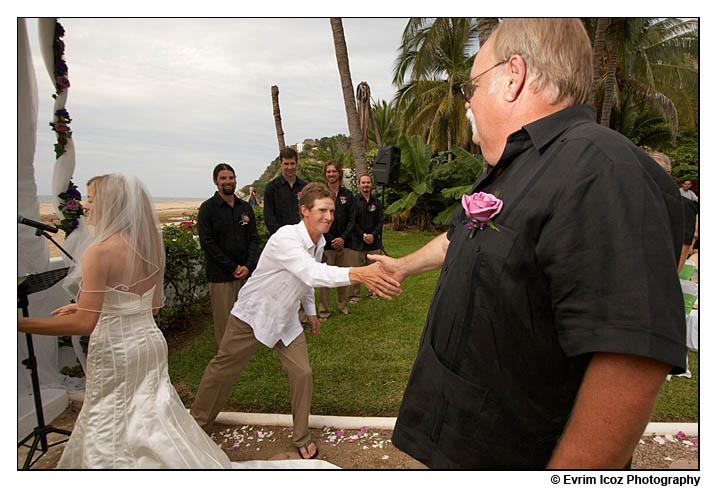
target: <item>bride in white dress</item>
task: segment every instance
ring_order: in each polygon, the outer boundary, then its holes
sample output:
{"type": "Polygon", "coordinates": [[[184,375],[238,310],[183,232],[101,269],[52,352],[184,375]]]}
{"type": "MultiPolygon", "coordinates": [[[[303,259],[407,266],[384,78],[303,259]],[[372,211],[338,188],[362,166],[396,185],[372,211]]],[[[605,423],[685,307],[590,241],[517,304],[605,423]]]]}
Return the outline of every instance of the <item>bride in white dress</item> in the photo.
{"type": "Polygon", "coordinates": [[[88,354],[85,399],[71,436],[58,463],[58,468],[189,468],[197,469],[232,468],[228,457],[207,435],[188,413],[171,383],[167,372],[167,345],[153,318],[163,303],[164,252],[158,219],[145,187],[135,176],[127,174],[111,174],[91,179],[88,183],[88,220],[95,228],[95,236],[67,281],[80,285],[76,303],[52,311],[53,318],[18,318],[19,330],[27,333],[49,335],[90,335],[88,354]]]}

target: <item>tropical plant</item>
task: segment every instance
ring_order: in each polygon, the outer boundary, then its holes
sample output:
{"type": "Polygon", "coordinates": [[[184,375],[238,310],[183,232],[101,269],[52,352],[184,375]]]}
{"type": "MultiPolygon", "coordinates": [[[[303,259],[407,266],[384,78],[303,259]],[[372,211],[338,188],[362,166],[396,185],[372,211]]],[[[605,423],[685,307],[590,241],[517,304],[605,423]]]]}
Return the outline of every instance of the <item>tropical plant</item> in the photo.
{"type": "Polygon", "coordinates": [[[404,183],[404,188],[400,191],[400,197],[385,209],[385,214],[393,216],[401,216],[405,221],[412,211],[418,214],[418,222],[420,229],[425,230],[430,220],[429,208],[421,197],[429,196],[433,192],[432,179],[430,168],[430,160],[432,156],[431,147],[425,143],[419,135],[409,136],[401,135],[398,140],[398,145],[401,151],[400,183],[404,183]]]}
{"type": "Polygon", "coordinates": [[[470,129],[465,117],[465,101],[461,92],[461,85],[468,80],[478,42],[478,28],[475,20],[467,18],[411,18],[404,30],[398,56],[394,64],[393,83],[399,89],[394,99],[404,115],[401,131],[406,134],[420,134],[435,151],[449,150],[456,145],[468,146],[470,141],[470,129]]]}
{"type": "Polygon", "coordinates": [[[353,87],[349,65],[346,43],[341,18],[330,18],[336,56],[338,68],[340,76],[345,108],[350,135],[352,152],[354,156],[354,162],[358,176],[367,175],[368,171],[358,114],[355,101],[353,87]]]}
{"type": "Polygon", "coordinates": [[[611,125],[614,129],[630,139],[638,146],[647,146],[656,147],[668,145],[672,142],[672,131],[670,126],[666,123],[661,114],[656,111],[653,107],[649,106],[644,102],[635,106],[628,98],[624,98],[619,107],[612,111],[611,125]]]}
{"type": "MultiPolygon", "coordinates": [[[[600,119],[605,125],[612,109],[620,106],[623,98],[629,98],[635,104],[646,102],[659,111],[672,128],[672,138],[675,142],[680,120],[691,128],[697,125],[698,75],[698,42],[697,21],[671,18],[614,18],[609,22],[606,39],[610,49],[608,54],[604,53],[602,59],[607,61],[597,80],[596,106],[601,108],[600,119]]],[[[586,20],[587,24],[595,26],[594,56],[597,56],[599,28],[595,20],[586,20]]]]}
{"type": "MultiPolygon", "coordinates": [[[[380,100],[372,106],[373,116],[381,142],[381,145],[386,146],[396,145],[399,134],[400,124],[401,126],[400,114],[394,102],[387,103],[385,100],[380,100]]],[[[370,141],[380,146],[373,133],[370,132],[369,137],[370,141]]]]}

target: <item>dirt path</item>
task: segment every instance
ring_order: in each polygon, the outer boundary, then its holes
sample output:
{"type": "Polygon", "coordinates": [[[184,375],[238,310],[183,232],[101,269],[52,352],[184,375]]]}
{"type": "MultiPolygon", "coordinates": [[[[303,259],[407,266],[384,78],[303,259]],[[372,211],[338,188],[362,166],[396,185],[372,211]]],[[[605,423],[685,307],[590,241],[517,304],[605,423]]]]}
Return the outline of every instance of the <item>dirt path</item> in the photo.
{"type": "MultiPolygon", "coordinates": [[[[332,427],[311,430],[312,436],[319,449],[319,458],[344,469],[422,469],[423,465],[394,447],[391,442],[392,430],[359,429],[345,430],[332,427]]],[[[255,425],[233,426],[215,423],[210,428],[211,436],[225,451],[231,461],[264,460],[281,460],[299,458],[291,442],[291,428],[255,425]]],[[[688,440],[682,440],[675,436],[662,438],[662,444],[651,437],[644,437],[634,452],[632,469],[698,468],[698,439],[692,437],[688,440]],[[690,445],[682,442],[692,440],[690,445]]],[[[81,406],[80,401],[71,401],[70,406],[57,418],[50,423],[54,427],[72,430],[81,406]]],[[[55,467],[64,447],[64,443],[53,447],[34,464],[32,469],[50,469],[55,467]]],[[[18,469],[25,461],[28,449],[23,447],[18,450],[18,469]]],[[[53,443],[65,438],[52,434],[48,442],[53,443]]]]}

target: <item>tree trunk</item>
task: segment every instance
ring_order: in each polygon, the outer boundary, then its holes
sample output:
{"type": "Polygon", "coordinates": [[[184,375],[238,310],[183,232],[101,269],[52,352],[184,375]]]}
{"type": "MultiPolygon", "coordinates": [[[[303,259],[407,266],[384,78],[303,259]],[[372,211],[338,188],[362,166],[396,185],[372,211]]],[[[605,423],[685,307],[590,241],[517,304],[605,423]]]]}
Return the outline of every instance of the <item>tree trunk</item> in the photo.
{"type": "Polygon", "coordinates": [[[279,98],[279,90],[276,85],[271,87],[271,91],[273,111],[275,122],[276,129],[279,148],[280,151],[286,147],[284,137],[284,132],[282,127],[278,96],[279,98]]]}
{"type": "Polygon", "coordinates": [[[357,86],[356,96],[357,108],[363,143],[365,152],[368,151],[369,125],[371,116],[370,95],[370,87],[366,82],[362,82],[357,86]]]}
{"type": "Polygon", "coordinates": [[[477,18],[478,33],[479,43],[479,48],[481,48],[487,40],[493,30],[499,23],[497,18],[477,18]]]}
{"type": "Polygon", "coordinates": [[[368,169],[367,165],[361,137],[361,129],[355,101],[352,81],[349,66],[347,50],[341,18],[330,18],[335,50],[340,77],[351,142],[352,151],[356,170],[357,180],[359,180],[361,176],[368,175],[368,169]]]}
{"type": "Polygon", "coordinates": [[[600,124],[609,127],[610,123],[611,110],[616,99],[616,73],[619,47],[622,41],[624,28],[624,18],[618,18],[612,22],[615,26],[614,38],[607,68],[607,76],[601,112],[600,124]]]}
{"type": "Polygon", "coordinates": [[[593,79],[592,94],[595,98],[598,81],[601,75],[601,66],[605,44],[606,32],[610,19],[608,18],[603,17],[598,18],[597,23],[593,47],[593,79]]]}

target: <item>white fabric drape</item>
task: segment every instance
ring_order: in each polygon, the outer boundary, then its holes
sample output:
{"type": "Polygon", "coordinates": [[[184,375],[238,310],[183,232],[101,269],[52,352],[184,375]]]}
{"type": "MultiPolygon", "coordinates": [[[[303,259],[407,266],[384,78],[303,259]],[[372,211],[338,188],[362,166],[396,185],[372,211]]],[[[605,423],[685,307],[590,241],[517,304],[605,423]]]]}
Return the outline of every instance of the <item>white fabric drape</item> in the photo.
{"type": "MultiPolygon", "coordinates": [[[[19,18],[17,22],[18,75],[17,104],[18,175],[17,190],[18,215],[40,222],[40,215],[34,169],[38,112],[38,93],[25,19],[19,18]]],[[[47,239],[35,235],[34,229],[18,223],[17,243],[18,247],[17,270],[18,276],[40,273],[53,268],[50,262],[47,239]]],[[[42,388],[49,387],[63,388],[68,384],[77,384],[59,373],[57,337],[33,335],[33,346],[38,364],[38,376],[42,388]]],[[[47,290],[29,295],[29,312],[31,316],[48,317],[51,310],[68,303],[68,294],[58,284],[47,290]]],[[[29,370],[21,363],[28,355],[25,333],[17,335],[17,364],[18,398],[31,395],[32,391],[29,370]]],[[[18,308],[18,316],[22,315],[22,311],[18,308]]]]}

